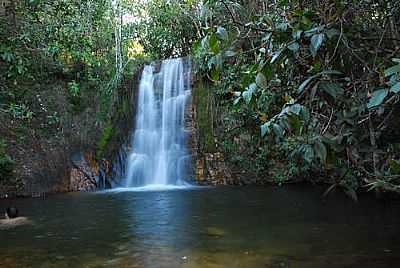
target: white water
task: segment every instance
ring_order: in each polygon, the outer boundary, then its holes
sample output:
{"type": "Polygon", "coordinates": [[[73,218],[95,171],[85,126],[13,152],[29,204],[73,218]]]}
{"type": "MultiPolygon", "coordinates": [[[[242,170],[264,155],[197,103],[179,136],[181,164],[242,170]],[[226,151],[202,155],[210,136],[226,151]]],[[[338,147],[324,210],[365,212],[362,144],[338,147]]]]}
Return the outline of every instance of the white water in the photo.
{"type": "Polygon", "coordinates": [[[135,130],[131,139],[131,149],[129,153],[128,158],[125,183],[125,187],[150,187],[160,189],[164,187],[177,186],[184,186],[188,175],[191,158],[186,146],[186,132],[184,128],[184,120],[186,103],[191,93],[190,86],[190,66],[185,67],[183,59],[170,59],[162,62],[161,68],[159,73],[155,73],[155,68],[151,65],[145,65],[140,82],[137,106],[135,130]]]}

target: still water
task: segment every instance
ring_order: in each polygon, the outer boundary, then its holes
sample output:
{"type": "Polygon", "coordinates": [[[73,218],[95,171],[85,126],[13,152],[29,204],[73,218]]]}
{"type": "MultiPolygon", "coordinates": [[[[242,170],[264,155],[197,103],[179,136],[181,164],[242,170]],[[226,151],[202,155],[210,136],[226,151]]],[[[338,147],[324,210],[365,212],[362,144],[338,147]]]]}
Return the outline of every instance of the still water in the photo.
{"type": "MultiPolygon", "coordinates": [[[[327,200],[320,198],[324,189],[296,186],[280,188],[230,187],[198,188],[143,191],[118,191],[98,193],[77,193],[51,196],[45,199],[21,199],[11,202],[20,208],[20,213],[29,218],[33,223],[8,229],[0,229],[0,267],[166,267],[170,268],[219,267],[367,267],[400,267],[400,201],[387,202],[375,200],[372,196],[361,196],[359,202],[355,203],[339,192],[329,196],[327,200]]],[[[0,207],[1,212],[11,203],[7,200],[1,200],[0,207]]]]}

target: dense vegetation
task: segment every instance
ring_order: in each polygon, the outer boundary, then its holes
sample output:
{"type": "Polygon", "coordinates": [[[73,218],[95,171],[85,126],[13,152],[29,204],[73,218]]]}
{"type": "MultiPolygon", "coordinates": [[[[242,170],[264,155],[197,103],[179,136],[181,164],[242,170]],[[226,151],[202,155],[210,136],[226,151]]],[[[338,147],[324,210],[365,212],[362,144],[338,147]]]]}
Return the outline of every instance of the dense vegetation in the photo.
{"type": "MultiPolygon", "coordinates": [[[[257,178],[257,182],[283,183],[304,179],[332,184],[328,191],[340,186],[355,199],[357,190],[370,189],[400,191],[400,110],[398,102],[400,95],[400,2],[379,0],[273,1],[252,0],[244,1],[216,0],[196,1],[192,0],[106,1],[21,1],[15,9],[16,15],[4,18],[2,22],[0,51],[2,72],[1,83],[1,112],[25,122],[35,121],[39,114],[31,111],[37,100],[27,101],[26,92],[19,89],[24,80],[35,81],[58,75],[67,82],[69,100],[76,111],[82,110],[82,98],[91,88],[104,106],[99,111],[99,120],[107,114],[115,87],[111,87],[129,58],[140,62],[151,59],[191,55],[196,63],[198,76],[210,83],[216,96],[217,139],[234,172],[257,178]],[[122,22],[124,15],[132,14],[130,20],[122,22]]],[[[58,114],[46,108],[47,123],[58,125],[58,114]]],[[[12,160],[4,152],[0,159],[11,164],[12,160]]]]}
{"type": "MultiPolygon", "coordinates": [[[[173,13],[180,9],[182,21],[178,20],[178,25],[187,19],[188,13],[192,22],[195,41],[191,53],[198,65],[198,74],[211,82],[218,100],[219,122],[222,126],[218,131],[218,139],[233,168],[247,171],[246,176],[255,176],[261,179],[281,183],[305,178],[332,184],[330,188],[341,187],[354,198],[361,188],[398,191],[400,169],[398,120],[400,115],[398,104],[400,88],[400,37],[399,32],[400,4],[394,1],[249,1],[209,0],[198,3],[189,2],[180,5],[168,14],[178,17],[173,13]]],[[[168,35],[162,42],[178,43],[179,36],[167,34],[171,31],[170,21],[166,20],[165,9],[151,14],[152,25],[148,26],[159,36],[168,35]]],[[[146,48],[155,51],[159,49],[147,46],[146,48]]],[[[187,30],[180,35],[186,38],[187,30]]]]}
{"type": "Polygon", "coordinates": [[[122,37],[123,25],[120,20],[123,10],[122,3],[116,6],[110,1],[53,0],[49,1],[34,0],[36,1],[11,1],[5,8],[1,7],[0,28],[0,120],[4,123],[0,124],[0,187],[2,183],[14,185],[20,181],[20,177],[34,171],[30,162],[36,162],[49,152],[59,150],[58,156],[68,150],[68,146],[72,147],[86,142],[81,139],[91,140],[98,136],[97,131],[107,132],[110,119],[113,114],[116,94],[123,70],[131,74],[144,57],[138,57],[130,61],[127,54],[129,44],[127,39],[122,37]],[[15,173],[11,172],[15,166],[15,173]]]}
{"type": "Polygon", "coordinates": [[[304,2],[278,1],[274,3],[265,1],[222,1],[205,1],[201,14],[204,36],[195,48],[194,53],[200,64],[200,68],[215,85],[215,90],[227,112],[224,120],[228,155],[238,155],[237,165],[252,167],[261,175],[269,174],[278,183],[301,177],[312,178],[331,183],[333,188],[337,186],[343,187],[351,196],[356,197],[355,192],[363,186],[371,188],[397,191],[399,182],[399,143],[398,120],[400,115],[398,105],[400,86],[400,62],[398,58],[400,46],[399,24],[400,4],[392,1],[312,1],[304,2]],[[242,142],[249,148],[239,154],[235,153],[242,142]],[[244,137],[244,141],[233,137],[244,137]]]}

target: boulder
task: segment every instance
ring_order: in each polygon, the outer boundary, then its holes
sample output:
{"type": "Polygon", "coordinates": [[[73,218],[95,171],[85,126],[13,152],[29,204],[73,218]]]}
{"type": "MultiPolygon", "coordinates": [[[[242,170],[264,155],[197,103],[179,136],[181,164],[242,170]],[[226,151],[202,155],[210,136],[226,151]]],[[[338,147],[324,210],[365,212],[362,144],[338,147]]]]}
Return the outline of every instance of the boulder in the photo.
{"type": "Polygon", "coordinates": [[[19,217],[18,216],[18,209],[15,207],[9,207],[6,209],[6,213],[7,217],[11,219],[19,217]]]}

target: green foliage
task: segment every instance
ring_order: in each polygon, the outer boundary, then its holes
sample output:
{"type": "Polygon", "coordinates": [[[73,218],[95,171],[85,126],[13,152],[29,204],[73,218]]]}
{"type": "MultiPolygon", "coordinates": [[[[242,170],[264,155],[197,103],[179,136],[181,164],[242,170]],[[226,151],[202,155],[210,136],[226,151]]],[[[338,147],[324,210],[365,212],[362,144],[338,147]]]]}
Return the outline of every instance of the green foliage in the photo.
{"type": "Polygon", "coordinates": [[[48,125],[52,126],[56,126],[57,127],[60,123],[60,118],[58,113],[56,112],[55,112],[52,114],[47,116],[48,124],[48,125]]]}
{"type": "Polygon", "coordinates": [[[110,122],[106,127],[104,127],[100,136],[100,138],[97,144],[96,154],[96,158],[99,159],[103,156],[104,150],[105,150],[107,145],[111,138],[113,133],[113,128],[110,122]]]}
{"type": "Polygon", "coordinates": [[[80,93],[80,88],[79,84],[75,81],[72,81],[68,83],[68,85],[69,95],[74,98],[79,97],[80,93]]]}
{"type": "Polygon", "coordinates": [[[22,104],[10,103],[9,108],[8,106],[7,112],[15,119],[19,119],[29,121],[33,118],[33,112],[24,104],[22,104]]]}
{"type": "Polygon", "coordinates": [[[192,12],[196,6],[198,1],[188,0],[181,1],[175,0],[170,1],[164,0],[151,0],[149,1],[127,1],[127,9],[136,16],[136,20],[128,25],[133,37],[143,45],[146,52],[156,58],[167,58],[173,56],[181,56],[188,55],[193,41],[196,37],[195,16],[192,12]]]}
{"type": "Polygon", "coordinates": [[[70,101],[74,106],[75,110],[79,110],[79,107],[81,103],[81,89],[79,84],[74,80],[70,82],[68,82],[68,97],[70,101]]]}
{"type": "MultiPolygon", "coordinates": [[[[323,174],[328,182],[335,177],[351,196],[366,181],[383,180],[392,185],[400,185],[400,181],[393,178],[395,168],[388,168],[391,155],[398,157],[398,151],[394,151],[385,145],[383,133],[394,121],[393,110],[399,99],[400,85],[400,60],[392,57],[396,54],[394,36],[399,26],[400,9],[386,3],[376,3],[374,11],[344,1],[311,3],[306,7],[292,1],[263,2],[259,1],[208,1],[204,2],[199,19],[202,23],[202,39],[193,44],[193,56],[202,75],[216,84],[220,103],[226,106],[229,113],[241,113],[242,121],[251,121],[242,128],[260,129],[260,136],[251,146],[256,147],[263,143],[272,145],[263,161],[274,159],[285,165],[287,157],[298,172],[291,174],[301,174],[299,170],[305,168],[308,173],[323,174]],[[344,176],[336,175],[343,168],[353,171],[344,176]],[[370,39],[371,33],[379,33],[379,39],[370,39]],[[394,25],[387,29],[389,20],[394,25]],[[349,21],[349,17],[358,17],[349,21]],[[286,146],[288,140],[292,146],[286,146]]],[[[283,181],[283,172],[278,172],[276,181],[283,181]]],[[[224,126],[228,128],[235,123],[229,123],[224,126]]]]}

